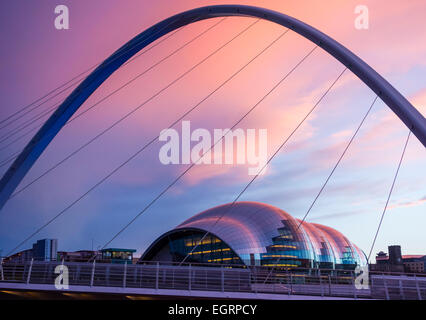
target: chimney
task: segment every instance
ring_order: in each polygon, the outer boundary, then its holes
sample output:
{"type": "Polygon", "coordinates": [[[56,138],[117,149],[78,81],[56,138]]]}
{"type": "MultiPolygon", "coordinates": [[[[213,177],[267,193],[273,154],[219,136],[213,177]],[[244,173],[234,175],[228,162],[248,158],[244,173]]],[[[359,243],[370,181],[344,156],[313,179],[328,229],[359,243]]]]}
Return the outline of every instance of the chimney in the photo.
{"type": "Polygon", "coordinates": [[[403,263],[401,251],[401,246],[397,245],[391,245],[393,246],[388,246],[389,256],[389,264],[394,265],[403,265],[403,263]]]}

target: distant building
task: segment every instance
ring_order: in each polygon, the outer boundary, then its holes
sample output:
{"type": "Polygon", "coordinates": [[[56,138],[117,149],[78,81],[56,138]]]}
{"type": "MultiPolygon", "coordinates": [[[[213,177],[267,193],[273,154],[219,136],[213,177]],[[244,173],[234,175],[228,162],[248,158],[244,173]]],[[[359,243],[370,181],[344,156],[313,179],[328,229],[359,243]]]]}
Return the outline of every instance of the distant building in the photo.
{"type": "Polygon", "coordinates": [[[402,255],[401,250],[401,246],[397,245],[390,245],[392,246],[388,246],[389,256],[389,264],[396,267],[397,268],[403,267],[402,255]]]}
{"type": "Polygon", "coordinates": [[[73,252],[59,251],[57,255],[58,257],[58,261],[73,262],[87,262],[100,259],[100,252],[91,250],[81,250],[73,252]]]}
{"type": "Polygon", "coordinates": [[[376,264],[370,264],[370,270],[373,271],[396,272],[417,273],[421,273],[425,272],[426,255],[401,255],[401,247],[397,245],[388,247],[389,255],[381,250],[376,256],[376,264]]]}
{"type": "Polygon", "coordinates": [[[49,261],[56,260],[57,256],[57,250],[58,246],[57,243],[58,243],[57,239],[41,239],[43,240],[39,240],[34,244],[33,245],[33,256],[34,260],[43,261],[49,261]]]}
{"type": "Polygon", "coordinates": [[[11,262],[22,263],[33,259],[39,261],[47,261],[56,260],[57,256],[57,251],[58,243],[57,239],[42,239],[33,244],[32,249],[27,249],[14,254],[8,257],[4,258],[4,262],[11,262]]]}
{"type": "Polygon", "coordinates": [[[137,251],[133,249],[115,248],[107,248],[99,251],[89,250],[81,250],[73,252],[69,252],[61,251],[58,252],[58,260],[68,262],[92,262],[95,260],[101,263],[126,263],[130,264],[134,263],[133,253],[137,251]]]}
{"type": "Polygon", "coordinates": [[[403,257],[403,261],[404,267],[406,272],[418,273],[422,273],[425,272],[426,256],[426,255],[404,255],[403,257]]]}
{"type": "Polygon", "coordinates": [[[42,239],[34,243],[31,249],[24,250],[4,258],[5,262],[23,263],[27,261],[31,261],[33,259],[36,261],[53,261],[76,262],[91,262],[95,260],[102,263],[125,263],[132,264],[138,260],[134,259],[133,255],[136,251],[135,249],[117,248],[107,248],[99,251],[93,250],[81,250],[72,252],[62,251],[58,251],[58,239],[42,239]]]}
{"type": "Polygon", "coordinates": [[[122,263],[123,264],[127,262],[128,264],[132,264],[133,262],[133,254],[137,251],[134,249],[112,248],[101,249],[101,258],[102,262],[118,263],[122,263]]]}
{"type": "Polygon", "coordinates": [[[134,255],[132,259],[132,264],[137,264],[140,258],[140,256],[135,257],[134,255]]]}
{"type": "Polygon", "coordinates": [[[4,262],[8,262],[23,263],[27,261],[30,261],[33,257],[33,250],[31,249],[27,249],[14,254],[10,256],[4,258],[4,262]]]}

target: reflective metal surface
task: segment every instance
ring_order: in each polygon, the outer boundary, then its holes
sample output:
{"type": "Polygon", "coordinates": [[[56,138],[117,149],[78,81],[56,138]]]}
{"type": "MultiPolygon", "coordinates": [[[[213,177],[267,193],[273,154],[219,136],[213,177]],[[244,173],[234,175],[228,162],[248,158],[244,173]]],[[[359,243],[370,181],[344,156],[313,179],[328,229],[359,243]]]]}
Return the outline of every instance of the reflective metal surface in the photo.
{"type": "MultiPolygon", "coordinates": [[[[208,232],[222,241],[247,265],[253,265],[274,266],[290,268],[316,268],[339,269],[353,269],[358,265],[365,266],[366,262],[364,253],[341,233],[334,229],[323,225],[305,222],[298,228],[300,220],[294,218],[286,212],[274,206],[256,202],[238,202],[233,205],[227,204],[215,207],[202,212],[188,219],[171,231],[162,236],[154,242],[142,258],[155,257],[155,251],[163,251],[167,238],[177,239],[187,237],[189,230],[195,230],[201,232],[208,232]]],[[[200,262],[208,262],[201,259],[200,262]]]]}

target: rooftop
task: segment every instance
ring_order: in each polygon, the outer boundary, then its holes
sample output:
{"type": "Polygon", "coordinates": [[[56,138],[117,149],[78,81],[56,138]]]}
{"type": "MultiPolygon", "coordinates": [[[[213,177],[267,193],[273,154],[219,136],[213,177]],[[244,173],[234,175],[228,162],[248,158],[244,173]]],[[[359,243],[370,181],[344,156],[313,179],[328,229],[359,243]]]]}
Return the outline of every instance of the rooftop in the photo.
{"type": "MultiPolygon", "coordinates": [[[[419,259],[425,257],[425,255],[402,255],[402,259],[419,259]]],[[[376,257],[376,261],[378,261],[389,260],[389,256],[385,255],[387,256],[378,256],[376,257]]]]}

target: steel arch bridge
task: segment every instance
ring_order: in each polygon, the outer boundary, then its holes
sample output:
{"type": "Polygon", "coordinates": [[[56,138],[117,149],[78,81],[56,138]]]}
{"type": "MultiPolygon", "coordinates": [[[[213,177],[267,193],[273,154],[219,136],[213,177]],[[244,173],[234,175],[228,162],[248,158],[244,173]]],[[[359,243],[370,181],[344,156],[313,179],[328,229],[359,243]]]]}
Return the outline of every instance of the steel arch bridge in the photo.
{"type": "Polygon", "coordinates": [[[217,5],[198,8],[180,13],[166,19],[145,30],[121,47],[100,65],[72,92],[43,125],[22,151],[4,175],[0,181],[0,210],[21,181],[48,145],[62,128],[78,109],[88,98],[107,78],[132,57],[146,46],[165,35],[183,26],[199,21],[216,17],[237,16],[254,17],[276,23],[290,29],[316,44],[343,64],[380,97],[426,148],[426,120],[418,110],[400,93],[388,82],[365,62],[349,50],[333,39],[311,26],[290,16],[274,11],[258,7],[242,5],[217,5]]]}

